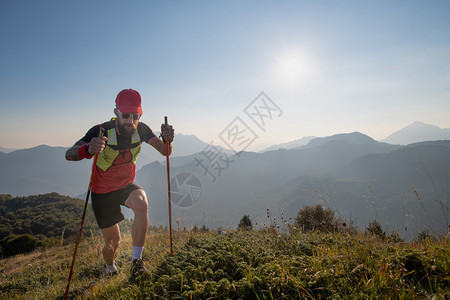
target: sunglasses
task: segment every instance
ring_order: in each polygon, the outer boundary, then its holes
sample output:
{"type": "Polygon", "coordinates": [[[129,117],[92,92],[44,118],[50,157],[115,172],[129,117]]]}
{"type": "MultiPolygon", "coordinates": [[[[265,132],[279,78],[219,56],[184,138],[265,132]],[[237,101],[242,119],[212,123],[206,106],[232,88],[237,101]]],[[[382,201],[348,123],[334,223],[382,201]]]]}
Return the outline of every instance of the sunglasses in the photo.
{"type": "Polygon", "coordinates": [[[129,119],[131,116],[133,119],[134,120],[139,120],[141,116],[140,114],[134,114],[126,113],[122,113],[119,110],[120,115],[121,114],[122,118],[127,119],[129,119]]]}

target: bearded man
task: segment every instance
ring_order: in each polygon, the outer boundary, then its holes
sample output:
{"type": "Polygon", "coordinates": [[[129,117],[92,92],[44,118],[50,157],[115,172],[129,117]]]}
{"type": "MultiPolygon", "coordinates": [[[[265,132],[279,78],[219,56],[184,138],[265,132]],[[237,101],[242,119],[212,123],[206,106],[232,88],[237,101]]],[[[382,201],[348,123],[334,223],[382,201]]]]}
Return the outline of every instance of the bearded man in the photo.
{"type": "Polygon", "coordinates": [[[97,162],[94,168],[91,188],[92,194],[92,207],[99,227],[104,238],[103,257],[105,262],[107,277],[117,274],[118,270],[115,264],[115,259],[120,240],[120,232],[118,223],[124,219],[121,209],[121,205],[130,208],[135,213],[132,227],[132,236],[131,281],[139,280],[149,276],[149,271],[145,268],[142,257],[148,225],[148,203],[146,194],[143,189],[135,183],[136,160],[141,149],[141,143],[145,142],[152,146],[163,155],[166,155],[165,141],[169,143],[169,156],[172,151],[172,143],[174,136],[173,126],[166,124],[161,125],[161,139],[155,135],[151,129],[146,124],[139,121],[143,113],[141,105],[141,96],[135,89],[125,89],[118,93],[115,103],[114,113],[116,117],[99,125],[94,126],[78,141],[66,151],[66,160],[77,161],[84,159],[89,159],[98,154],[97,162]]]}

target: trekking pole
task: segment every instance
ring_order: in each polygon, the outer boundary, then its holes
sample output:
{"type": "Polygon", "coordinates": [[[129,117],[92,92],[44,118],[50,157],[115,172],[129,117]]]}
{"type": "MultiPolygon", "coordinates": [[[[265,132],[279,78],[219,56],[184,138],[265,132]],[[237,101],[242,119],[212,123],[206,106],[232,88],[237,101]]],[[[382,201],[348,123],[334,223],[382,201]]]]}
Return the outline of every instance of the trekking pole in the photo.
{"type": "MultiPolygon", "coordinates": [[[[79,230],[77,236],[77,238],[72,261],[69,275],[65,293],[63,299],[65,300],[66,299],[69,292],[71,280],[73,275],[73,269],[77,252],[80,240],[81,240],[82,230],[84,223],[86,215],[88,205],[88,201],[91,193],[92,184],[93,176],[94,178],[95,169],[98,157],[98,153],[97,155],[95,155],[92,167],[90,179],[87,193],[83,212],[79,230]]],[[[103,129],[101,126],[100,131],[100,138],[104,137],[103,136],[103,129]]]]}
{"type": "MultiPolygon", "coordinates": [[[[169,222],[170,242],[170,256],[173,256],[173,251],[172,234],[172,230],[171,211],[171,201],[170,174],[169,155],[169,142],[165,141],[166,158],[167,172],[168,195],[168,200],[169,218],[169,222]]],[[[168,125],[168,120],[166,115],[165,118],[165,125],[168,125]]]]}

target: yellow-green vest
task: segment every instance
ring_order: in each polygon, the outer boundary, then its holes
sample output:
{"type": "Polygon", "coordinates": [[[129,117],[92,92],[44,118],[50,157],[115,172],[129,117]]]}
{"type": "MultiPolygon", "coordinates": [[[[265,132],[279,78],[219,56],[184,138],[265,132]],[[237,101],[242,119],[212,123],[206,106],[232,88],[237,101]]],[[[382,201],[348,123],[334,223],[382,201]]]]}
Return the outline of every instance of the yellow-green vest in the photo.
{"type": "MultiPolygon", "coordinates": [[[[97,158],[97,165],[101,170],[106,171],[111,167],[116,159],[120,153],[118,145],[116,130],[115,128],[110,128],[112,129],[107,130],[107,134],[108,140],[104,150],[97,158]]],[[[132,134],[131,140],[131,144],[129,150],[132,156],[132,163],[136,164],[137,157],[141,150],[141,141],[137,129],[133,135],[132,134]]]]}

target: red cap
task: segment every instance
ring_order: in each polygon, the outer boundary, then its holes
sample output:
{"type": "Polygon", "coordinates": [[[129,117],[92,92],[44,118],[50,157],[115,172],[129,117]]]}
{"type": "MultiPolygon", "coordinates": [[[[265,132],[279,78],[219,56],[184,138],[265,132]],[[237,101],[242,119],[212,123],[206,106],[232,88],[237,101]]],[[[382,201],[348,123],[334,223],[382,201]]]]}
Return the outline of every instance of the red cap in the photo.
{"type": "Polygon", "coordinates": [[[137,113],[142,114],[141,101],[141,97],[139,93],[135,90],[131,89],[125,89],[118,93],[115,101],[116,103],[116,107],[118,108],[120,112],[125,113],[137,113]]]}

